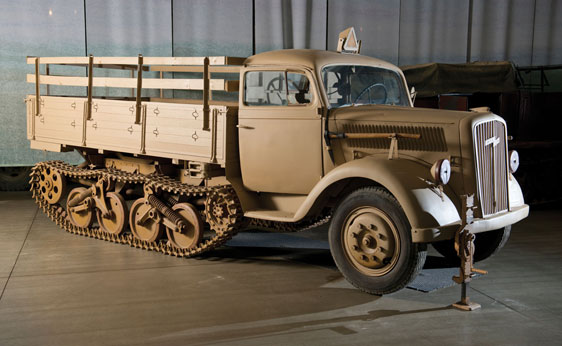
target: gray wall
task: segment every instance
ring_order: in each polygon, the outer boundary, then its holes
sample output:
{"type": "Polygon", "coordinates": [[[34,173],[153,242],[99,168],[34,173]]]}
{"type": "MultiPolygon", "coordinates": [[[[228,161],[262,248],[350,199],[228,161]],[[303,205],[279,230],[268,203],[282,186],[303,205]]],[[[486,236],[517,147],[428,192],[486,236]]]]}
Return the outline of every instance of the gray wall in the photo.
{"type": "MultiPolygon", "coordinates": [[[[0,165],[30,165],[43,159],[62,158],[76,160],[76,156],[48,154],[30,150],[25,135],[25,95],[33,92],[33,87],[24,82],[26,73],[31,73],[34,67],[25,65],[25,56],[82,56],[86,54],[118,56],[142,54],[146,56],[188,56],[217,55],[248,56],[255,52],[286,48],[335,49],[339,32],[353,25],[363,43],[362,53],[384,59],[399,65],[433,62],[466,62],[469,55],[471,61],[510,60],[519,65],[562,64],[562,0],[282,0],[21,0],[0,2],[0,120],[0,165]],[[468,17],[472,6],[472,24],[468,17]]],[[[106,89],[96,90],[99,95],[108,94],[106,89]]],[[[53,88],[55,92],[67,93],[66,89],[53,88]]]]}
{"type": "MultiPolygon", "coordinates": [[[[26,56],[71,56],[84,55],[85,49],[85,32],[83,0],[37,1],[0,1],[0,139],[0,165],[29,165],[42,160],[59,158],[59,155],[37,151],[29,149],[29,143],[26,138],[26,114],[24,101],[25,95],[34,93],[34,86],[25,82],[27,73],[33,73],[33,67],[26,65],[26,56]]],[[[75,154],[70,160],[77,160],[75,154]]]]}

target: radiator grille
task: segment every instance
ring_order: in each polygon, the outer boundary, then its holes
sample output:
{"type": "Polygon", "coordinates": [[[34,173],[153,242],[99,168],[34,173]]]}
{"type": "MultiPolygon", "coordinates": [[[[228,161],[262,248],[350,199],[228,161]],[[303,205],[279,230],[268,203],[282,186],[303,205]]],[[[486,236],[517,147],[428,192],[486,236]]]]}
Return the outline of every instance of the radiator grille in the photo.
{"type": "MultiPolygon", "coordinates": [[[[421,139],[401,138],[398,142],[398,150],[424,151],[441,152],[447,152],[448,151],[443,128],[439,127],[415,126],[383,125],[359,124],[352,124],[348,123],[343,125],[344,132],[349,133],[397,133],[420,134],[421,139]]],[[[346,142],[350,147],[356,148],[387,149],[390,147],[390,138],[380,138],[378,139],[347,139],[346,142]]]]}
{"type": "Polygon", "coordinates": [[[501,121],[490,121],[477,124],[474,128],[474,144],[477,175],[478,197],[481,203],[482,213],[484,217],[508,210],[508,190],[507,181],[508,177],[507,166],[506,133],[505,126],[501,121]]]}

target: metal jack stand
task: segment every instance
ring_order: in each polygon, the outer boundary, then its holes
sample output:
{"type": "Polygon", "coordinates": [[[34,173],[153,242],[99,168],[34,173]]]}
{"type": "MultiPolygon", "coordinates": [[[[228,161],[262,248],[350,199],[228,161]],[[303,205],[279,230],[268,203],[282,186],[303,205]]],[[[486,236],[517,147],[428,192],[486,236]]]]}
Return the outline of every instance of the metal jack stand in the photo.
{"type": "Polygon", "coordinates": [[[473,205],[474,197],[472,196],[463,195],[462,200],[463,206],[461,226],[455,235],[455,248],[460,259],[460,271],[459,276],[454,276],[452,280],[462,285],[461,294],[461,300],[458,302],[453,304],[453,307],[465,311],[470,311],[478,309],[482,306],[477,303],[471,302],[467,292],[469,288],[469,284],[472,278],[476,273],[484,275],[487,274],[487,271],[474,268],[473,265],[473,257],[475,248],[474,243],[475,236],[469,231],[469,226],[472,222],[473,216],[473,205]]]}

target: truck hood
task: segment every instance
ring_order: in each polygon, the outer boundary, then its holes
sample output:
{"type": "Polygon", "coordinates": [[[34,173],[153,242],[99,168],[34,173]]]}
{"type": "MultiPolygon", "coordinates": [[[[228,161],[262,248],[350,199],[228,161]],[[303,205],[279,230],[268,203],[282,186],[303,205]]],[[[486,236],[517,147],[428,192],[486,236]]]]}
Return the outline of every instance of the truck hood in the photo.
{"type": "Polygon", "coordinates": [[[423,124],[446,124],[450,125],[459,124],[462,119],[473,116],[477,113],[473,112],[468,112],[445,110],[396,106],[376,105],[359,105],[355,106],[344,107],[330,110],[329,117],[334,120],[367,122],[374,121],[388,123],[407,123],[412,124],[416,123],[423,124]]]}
{"type": "MultiPolygon", "coordinates": [[[[481,121],[497,120],[503,122],[502,118],[484,109],[467,112],[394,106],[368,105],[333,108],[329,113],[329,131],[341,133],[399,133],[420,134],[420,139],[402,138],[398,140],[398,158],[418,161],[429,167],[438,160],[446,158],[450,160],[453,166],[453,172],[449,186],[457,193],[461,194],[465,191],[475,191],[474,162],[472,131],[473,125],[481,121]]],[[[363,139],[346,138],[345,140],[336,140],[332,144],[336,158],[341,162],[349,161],[371,155],[382,155],[389,156],[391,140],[389,138],[363,139]]]]}

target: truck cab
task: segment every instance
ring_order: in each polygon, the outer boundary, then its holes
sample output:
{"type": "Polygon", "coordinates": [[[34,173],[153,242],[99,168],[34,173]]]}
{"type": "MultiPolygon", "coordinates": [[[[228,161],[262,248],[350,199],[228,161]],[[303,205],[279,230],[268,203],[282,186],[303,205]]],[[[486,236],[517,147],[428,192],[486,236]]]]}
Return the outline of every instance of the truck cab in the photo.
{"type": "Polygon", "coordinates": [[[325,118],[332,118],[329,113],[339,108],[373,104],[411,107],[411,102],[405,87],[405,80],[399,69],[380,60],[362,56],[325,51],[303,50],[283,50],[259,54],[246,60],[240,79],[242,83],[238,121],[242,175],[245,187],[254,191],[294,194],[308,194],[324,175],[336,165],[331,159],[324,142],[325,118]]]}

